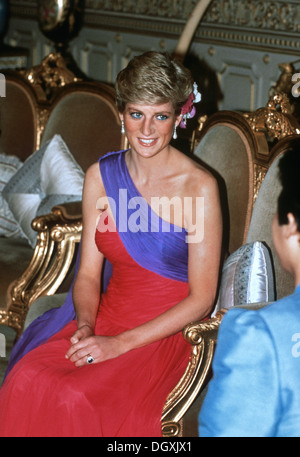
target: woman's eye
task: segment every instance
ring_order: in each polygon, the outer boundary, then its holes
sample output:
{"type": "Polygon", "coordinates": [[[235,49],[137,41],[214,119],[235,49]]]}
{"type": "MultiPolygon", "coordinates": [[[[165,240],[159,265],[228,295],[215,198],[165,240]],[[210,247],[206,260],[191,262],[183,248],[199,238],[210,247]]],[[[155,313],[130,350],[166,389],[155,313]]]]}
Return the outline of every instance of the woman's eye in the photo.
{"type": "Polygon", "coordinates": [[[141,113],[137,112],[133,112],[129,114],[132,116],[130,117],[133,117],[135,119],[140,119],[142,115],[141,113]]]}
{"type": "Polygon", "coordinates": [[[158,120],[165,120],[169,117],[167,115],[159,114],[157,117],[158,120]]]}
{"type": "MultiPolygon", "coordinates": [[[[142,113],[138,112],[131,112],[130,115],[132,118],[137,119],[141,119],[143,115],[142,113]]],[[[157,116],[156,114],[156,118],[159,120],[163,120],[161,121],[168,119],[168,116],[163,114],[158,114],[157,116]]]]}

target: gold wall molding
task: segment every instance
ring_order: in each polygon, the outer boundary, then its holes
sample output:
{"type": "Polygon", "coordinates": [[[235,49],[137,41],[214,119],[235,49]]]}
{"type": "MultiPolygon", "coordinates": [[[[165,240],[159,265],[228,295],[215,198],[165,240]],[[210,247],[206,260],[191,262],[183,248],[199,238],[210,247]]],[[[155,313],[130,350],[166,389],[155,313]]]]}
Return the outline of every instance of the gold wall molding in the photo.
{"type": "MultiPolygon", "coordinates": [[[[196,32],[194,40],[199,42],[209,40],[217,43],[230,44],[234,46],[242,44],[250,48],[274,50],[282,49],[293,54],[300,49],[299,33],[300,29],[300,0],[283,1],[265,0],[213,0],[206,12],[196,32]]],[[[84,26],[89,27],[107,29],[119,31],[128,31],[153,35],[167,36],[175,38],[179,37],[187,20],[197,3],[197,0],[86,0],[85,5],[84,26]]],[[[37,2],[32,0],[10,0],[11,15],[17,17],[37,18],[37,2]]]]}
{"type": "MultiPolygon", "coordinates": [[[[213,0],[206,12],[203,19],[203,24],[216,24],[239,27],[248,27],[254,29],[262,29],[274,31],[280,30],[287,32],[292,32],[296,33],[300,31],[300,4],[299,0],[284,1],[264,0],[213,0]]],[[[116,14],[126,17],[127,15],[138,18],[142,16],[149,19],[154,18],[155,20],[166,19],[174,20],[183,23],[187,20],[197,3],[197,0],[85,0],[86,15],[98,13],[99,14],[109,13],[116,14]]],[[[11,9],[15,14],[30,15],[37,12],[37,2],[33,0],[10,0],[11,9]]]]}
{"type": "Polygon", "coordinates": [[[204,22],[208,23],[239,27],[243,28],[247,27],[255,29],[261,29],[273,31],[279,31],[292,32],[296,33],[300,31],[300,4],[299,0],[290,1],[254,0],[245,0],[241,1],[231,0],[214,0],[211,6],[205,15],[204,22]]]}

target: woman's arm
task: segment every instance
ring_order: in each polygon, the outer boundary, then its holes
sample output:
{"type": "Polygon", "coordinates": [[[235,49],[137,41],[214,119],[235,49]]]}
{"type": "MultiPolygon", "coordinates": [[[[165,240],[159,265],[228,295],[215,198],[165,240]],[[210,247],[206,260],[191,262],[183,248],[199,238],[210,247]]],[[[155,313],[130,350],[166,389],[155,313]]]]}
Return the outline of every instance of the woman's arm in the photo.
{"type": "Polygon", "coordinates": [[[73,300],[77,318],[78,330],[73,336],[71,342],[73,343],[88,335],[93,334],[94,330],[95,321],[99,305],[101,282],[101,273],[103,262],[103,256],[96,247],[95,240],[95,233],[99,212],[97,209],[97,201],[99,197],[103,195],[104,190],[101,181],[99,168],[99,164],[95,163],[87,171],[84,184],[82,201],[83,223],[83,229],[81,241],[81,253],[79,270],[74,284],[73,293],[73,300]]]}
{"type": "MultiPolygon", "coordinates": [[[[78,366],[86,364],[86,355],[91,352],[96,362],[102,361],[116,357],[135,348],[141,347],[181,331],[185,325],[193,321],[203,318],[209,314],[214,303],[217,287],[220,261],[222,237],[222,223],[218,188],[216,182],[210,175],[201,173],[200,184],[196,183],[193,190],[194,196],[202,196],[204,205],[203,217],[204,231],[203,239],[189,243],[188,275],[189,279],[189,294],[187,298],[181,301],[176,305],[159,316],[133,329],[124,332],[116,336],[109,337],[105,336],[97,336],[80,341],[76,347],[77,351],[73,356],[71,360],[78,366]]],[[[193,211],[185,215],[187,230],[193,226],[194,213],[196,207],[194,204],[193,211]]]]}

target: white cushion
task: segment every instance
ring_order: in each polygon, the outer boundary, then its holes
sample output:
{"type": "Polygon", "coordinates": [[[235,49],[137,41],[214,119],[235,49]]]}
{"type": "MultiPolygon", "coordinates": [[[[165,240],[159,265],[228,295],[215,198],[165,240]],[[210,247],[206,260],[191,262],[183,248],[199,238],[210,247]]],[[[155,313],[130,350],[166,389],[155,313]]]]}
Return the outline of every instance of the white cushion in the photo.
{"type": "Polygon", "coordinates": [[[215,312],[222,308],[230,308],[234,306],[239,306],[252,303],[263,303],[275,301],[274,275],[270,252],[263,242],[256,241],[244,245],[228,257],[223,266],[222,274],[219,297],[215,312]]]}
{"type": "Polygon", "coordinates": [[[23,233],[32,247],[36,245],[36,232],[31,228],[31,222],[36,216],[48,214],[54,205],[72,201],[81,200],[84,177],[84,172],[77,163],[66,145],[60,135],[56,135],[48,142],[26,160],[23,165],[11,179],[4,188],[2,193],[8,204],[11,211],[18,222],[23,233]]]}
{"type": "Polygon", "coordinates": [[[5,154],[6,153],[0,153],[0,236],[9,237],[16,237],[21,236],[21,231],[18,224],[5,199],[3,198],[2,191],[5,186],[16,172],[21,167],[23,163],[18,157],[5,154]]]}

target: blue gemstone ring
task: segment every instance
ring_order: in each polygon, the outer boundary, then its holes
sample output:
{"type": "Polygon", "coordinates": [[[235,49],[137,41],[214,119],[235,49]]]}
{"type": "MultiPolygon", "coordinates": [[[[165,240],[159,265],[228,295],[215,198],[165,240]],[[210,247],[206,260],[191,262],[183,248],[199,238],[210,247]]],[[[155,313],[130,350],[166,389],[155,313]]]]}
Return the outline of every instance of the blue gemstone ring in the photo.
{"type": "Polygon", "coordinates": [[[89,354],[87,357],[87,363],[90,364],[94,362],[94,358],[89,354]]]}

